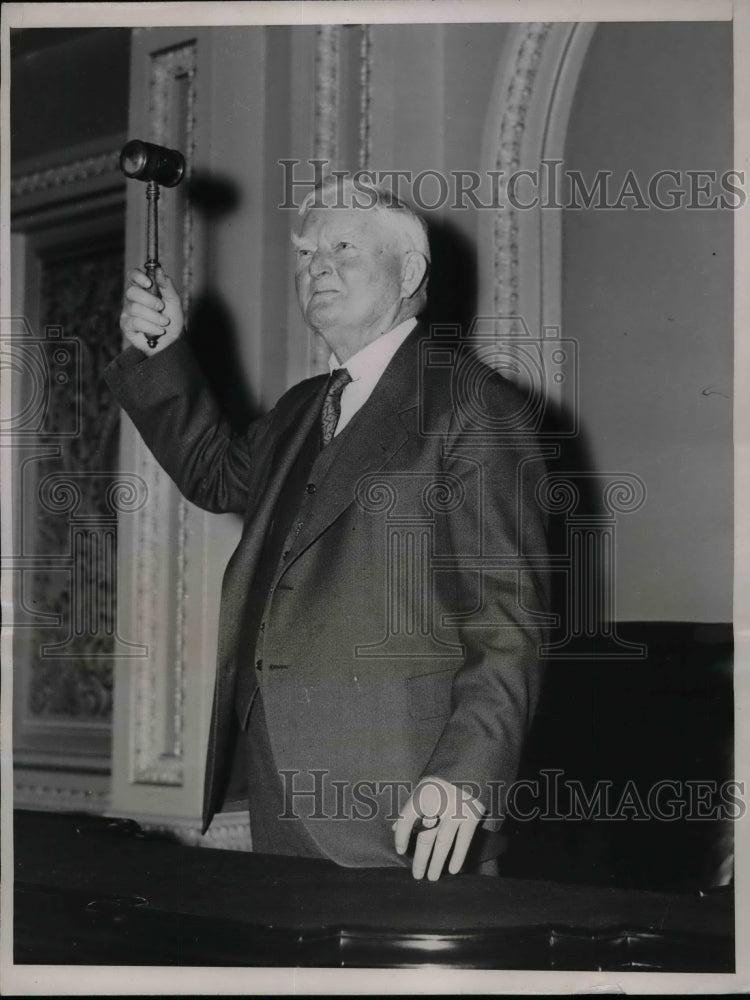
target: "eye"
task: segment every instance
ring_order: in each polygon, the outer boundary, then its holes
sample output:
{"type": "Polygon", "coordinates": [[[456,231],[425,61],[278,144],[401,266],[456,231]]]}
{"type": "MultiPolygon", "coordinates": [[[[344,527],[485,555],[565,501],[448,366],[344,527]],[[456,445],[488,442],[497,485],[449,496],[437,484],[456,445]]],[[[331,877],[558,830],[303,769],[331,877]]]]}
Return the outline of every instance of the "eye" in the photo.
{"type": "Polygon", "coordinates": [[[353,243],[346,241],[340,241],[337,245],[337,249],[341,249],[346,250],[353,249],[355,248],[353,243]]]}
{"type": "Polygon", "coordinates": [[[305,259],[312,255],[312,251],[308,248],[296,247],[296,255],[297,259],[305,259]]]}

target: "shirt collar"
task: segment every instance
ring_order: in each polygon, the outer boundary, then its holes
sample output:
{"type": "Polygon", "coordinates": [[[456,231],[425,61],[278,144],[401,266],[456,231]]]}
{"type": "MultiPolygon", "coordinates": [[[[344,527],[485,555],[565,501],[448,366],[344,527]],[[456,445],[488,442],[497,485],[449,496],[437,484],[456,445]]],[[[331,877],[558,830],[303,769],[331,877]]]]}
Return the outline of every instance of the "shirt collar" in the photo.
{"type": "MultiPolygon", "coordinates": [[[[410,317],[399,324],[388,332],[380,336],[349,358],[345,366],[354,382],[362,380],[372,384],[376,383],[403,342],[417,324],[417,317],[410,317]]],[[[329,371],[333,371],[341,366],[336,355],[332,353],[329,360],[329,371]]]]}

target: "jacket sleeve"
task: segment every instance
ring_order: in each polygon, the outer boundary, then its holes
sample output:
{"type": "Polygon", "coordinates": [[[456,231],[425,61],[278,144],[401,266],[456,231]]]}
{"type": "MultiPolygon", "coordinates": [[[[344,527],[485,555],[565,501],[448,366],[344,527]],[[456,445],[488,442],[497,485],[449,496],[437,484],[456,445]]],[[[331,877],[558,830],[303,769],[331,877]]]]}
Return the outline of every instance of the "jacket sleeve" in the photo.
{"type": "Polygon", "coordinates": [[[270,424],[270,414],[254,422],[241,434],[235,434],[222,414],[184,338],[180,338],[151,358],[135,347],[129,347],[105,369],[104,376],[111,390],[135,425],[151,452],[185,497],[199,507],[214,512],[244,512],[256,443],[270,424]]]}
{"type": "MultiPolygon", "coordinates": [[[[540,652],[549,622],[549,572],[547,564],[546,518],[535,499],[535,485],[546,468],[535,434],[498,434],[490,444],[465,430],[452,434],[444,453],[444,468],[462,481],[466,500],[450,519],[450,542],[459,566],[454,582],[458,593],[479,594],[480,614],[466,618],[459,631],[465,660],[454,676],[451,698],[451,712],[423,775],[439,777],[465,787],[496,817],[503,801],[503,789],[516,779],[524,741],[539,698],[543,674],[543,662],[540,652]],[[461,557],[479,554],[494,563],[494,568],[482,570],[480,583],[475,569],[460,570],[461,557]],[[513,565],[503,569],[503,560],[512,560],[513,565]]],[[[499,406],[506,405],[517,391],[506,383],[497,393],[499,406]]],[[[488,821],[488,828],[497,828],[501,823],[488,821]]]]}

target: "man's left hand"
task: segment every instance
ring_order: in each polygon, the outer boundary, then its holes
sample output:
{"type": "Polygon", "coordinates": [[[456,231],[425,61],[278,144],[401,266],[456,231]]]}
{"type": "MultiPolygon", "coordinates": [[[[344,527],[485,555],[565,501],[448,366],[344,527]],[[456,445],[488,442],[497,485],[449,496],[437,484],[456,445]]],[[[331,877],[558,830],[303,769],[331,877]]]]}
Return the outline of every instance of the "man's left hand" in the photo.
{"type": "Polygon", "coordinates": [[[437,777],[426,777],[421,780],[393,825],[396,852],[401,855],[406,852],[414,826],[421,820],[422,830],[417,834],[412,869],[413,878],[422,879],[426,873],[429,880],[435,881],[441,876],[446,859],[451,855],[448,870],[452,875],[458,873],[462,866],[475,831],[485,812],[481,803],[456,785],[437,777]]]}

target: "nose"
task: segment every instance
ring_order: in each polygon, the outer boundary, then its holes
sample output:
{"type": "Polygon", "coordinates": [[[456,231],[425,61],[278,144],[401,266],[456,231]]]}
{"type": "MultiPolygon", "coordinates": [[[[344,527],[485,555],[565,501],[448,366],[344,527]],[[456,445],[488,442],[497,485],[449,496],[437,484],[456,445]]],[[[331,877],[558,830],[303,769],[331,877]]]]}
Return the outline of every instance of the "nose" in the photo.
{"type": "Polygon", "coordinates": [[[310,274],[314,277],[318,277],[332,272],[332,264],[330,252],[323,248],[318,247],[313,254],[310,264],[310,274]]]}

